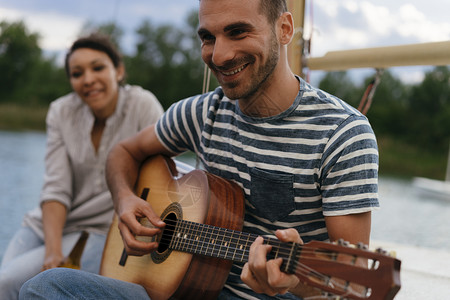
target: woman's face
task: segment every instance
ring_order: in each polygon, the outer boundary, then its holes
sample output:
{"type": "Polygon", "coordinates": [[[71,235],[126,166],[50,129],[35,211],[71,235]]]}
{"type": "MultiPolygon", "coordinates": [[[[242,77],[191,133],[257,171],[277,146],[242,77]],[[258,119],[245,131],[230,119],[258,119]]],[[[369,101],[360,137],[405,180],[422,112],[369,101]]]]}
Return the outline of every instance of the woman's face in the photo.
{"type": "Polygon", "coordinates": [[[70,55],[68,62],[70,83],[73,89],[90,108],[98,119],[106,119],[114,113],[118,97],[119,83],[124,75],[124,69],[122,65],[116,68],[108,55],[104,52],[88,48],[79,48],[70,55]]]}

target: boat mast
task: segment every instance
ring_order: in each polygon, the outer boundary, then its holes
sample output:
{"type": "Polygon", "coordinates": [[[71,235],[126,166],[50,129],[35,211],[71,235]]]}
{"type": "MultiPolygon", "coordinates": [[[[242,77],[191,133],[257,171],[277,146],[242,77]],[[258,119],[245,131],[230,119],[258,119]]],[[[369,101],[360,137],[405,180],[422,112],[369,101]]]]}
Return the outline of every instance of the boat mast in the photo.
{"type": "Polygon", "coordinates": [[[293,72],[299,76],[303,77],[303,68],[302,61],[304,54],[304,42],[303,37],[305,13],[305,0],[287,0],[288,10],[292,13],[294,21],[295,33],[292,41],[288,48],[288,58],[289,64],[293,72]]]}

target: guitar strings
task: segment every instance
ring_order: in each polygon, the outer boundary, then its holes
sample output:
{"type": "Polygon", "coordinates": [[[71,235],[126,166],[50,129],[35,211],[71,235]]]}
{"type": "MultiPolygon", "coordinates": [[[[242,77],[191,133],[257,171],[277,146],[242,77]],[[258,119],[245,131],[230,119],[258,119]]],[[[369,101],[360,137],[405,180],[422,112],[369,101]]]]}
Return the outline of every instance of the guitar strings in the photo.
{"type": "Polygon", "coordinates": [[[366,295],[359,293],[352,288],[350,284],[343,284],[338,281],[340,279],[333,279],[328,276],[316,271],[310,267],[300,262],[296,270],[295,275],[300,276],[308,280],[312,285],[315,281],[312,278],[316,279],[324,283],[320,286],[328,287],[334,290],[340,290],[341,292],[338,296],[348,296],[355,295],[359,297],[366,297],[366,295]]]}
{"type": "MultiPolygon", "coordinates": [[[[219,247],[229,247],[229,245],[217,244],[216,241],[220,240],[228,242],[232,246],[236,245],[237,246],[240,241],[244,244],[251,244],[257,237],[257,235],[217,227],[210,225],[191,222],[183,220],[181,221],[185,224],[192,225],[206,229],[201,232],[197,229],[188,229],[183,227],[179,230],[181,233],[182,229],[186,229],[185,234],[180,238],[176,240],[179,242],[183,242],[185,250],[194,250],[199,247],[193,244],[204,246],[205,245],[213,245],[212,248],[219,247]],[[198,233],[205,233],[205,230],[207,234],[214,234],[214,242],[206,240],[196,239],[191,238],[191,236],[199,237],[198,233]],[[225,239],[237,239],[239,242],[235,242],[225,239]],[[223,231],[227,231],[228,232],[220,233],[223,231]],[[218,233],[217,235],[214,231],[218,233]],[[234,235],[238,237],[233,237],[234,235]]],[[[292,247],[288,243],[282,242],[274,238],[268,237],[264,237],[264,241],[268,244],[278,249],[279,256],[291,256],[292,247]]],[[[160,241],[168,245],[173,241],[175,232],[179,232],[176,229],[176,224],[180,221],[172,220],[167,220],[165,221],[168,226],[165,227],[164,232],[160,241]]],[[[321,254],[325,256],[331,256],[336,255],[339,253],[328,250],[323,250],[306,246],[305,245],[297,244],[299,248],[300,254],[294,257],[297,259],[301,258],[301,254],[321,254]]]]}
{"type": "MultiPolygon", "coordinates": [[[[207,255],[207,250],[203,253],[195,250],[206,248],[204,249],[208,249],[211,245],[212,251],[216,250],[216,254],[220,257],[227,257],[226,253],[230,252],[234,252],[233,259],[237,251],[242,251],[240,262],[244,262],[248,261],[249,251],[248,243],[253,243],[257,236],[252,234],[217,227],[183,220],[166,220],[166,225],[160,241],[170,246],[175,239],[175,244],[181,243],[184,245],[173,250],[187,251],[207,255]],[[221,237],[223,242],[227,238],[232,238],[233,234],[243,238],[242,241],[246,240],[246,247],[241,248],[237,248],[239,242],[234,243],[227,240],[231,246],[216,243],[221,237]],[[200,233],[204,233],[215,234],[214,242],[198,239],[200,233]],[[181,237],[174,237],[175,232],[185,232],[181,237]],[[177,224],[181,224],[177,229],[177,224]]],[[[359,295],[348,284],[344,285],[329,276],[316,271],[304,264],[298,261],[303,254],[307,254],[312,255],[321,260],[326,260],[316,256],[318,254],[322,254],[328,256],[333,253],[338,254],[329,250],[319,250],[316,248],[309,247],[298,244],[300,252],[294,256],[297,264],[294,274],[310,280],[311,282],[315,282],[311,277],[324,283],[325,287],[330,287],[334,289],[338,288],[346,293],[340,296],[359,295]]],[[[278,248],[277,254],[285,258],[291,256],[292,246],[285,246],[285,243],[273,238],[268,237],[263,239],[270,245],[278,248]]]]}
{"type": "MultiPolygon", "coordinates": [[[[207,255],[208,252],[212,254],[214,253],[211,251],[216,251],[215,255],[230,257],[225,255],[228,252],[239,252],[242,259],[241,261],[245,261],[248,256],[249,251],[248,248],[248,244],[250,244],[256,239],[256,235],[239,240],[246,244],[246,247],[234,248],[240,246],[239,242],[233,242],[231,241],[226,245],[216,243],[216,241],[229,236],[221,235],[217,235],[215,241],[207,240],[200,240],[191,238],[191,235],[183,235],[183,237],[177,238],[175,244],[182,243],[182,246],[175,247],[174,250],[189,251],[201,254],[207,255]],[[199,249],[205,249],[205,252],[195,251],[199,249]],[[223,249],[225,247],[228,249],[223,249]]],[[[312,248],[305,246],[299,245],[301,252],[293,258],[300,259],[302,254],[308,254],[313,255],[317,254],[330,255],[330,251],[317,250],[317,248],[312,248]]],[[[291,247],[282,246],[285,244],[276,240],[272,239],[270,241],[271,245],[279,249],[277,253],[282,257],[288,257],[291,253],[291,247]]],[[[174,238],[170,238],[165,239],[163,234],[160,242],[170,245],[174,240],[174,238]]],[[[175,234],[176,230],[164,229],[175,234]]],[[[235,254],[232,259],[236,259],[235,254]]]]}

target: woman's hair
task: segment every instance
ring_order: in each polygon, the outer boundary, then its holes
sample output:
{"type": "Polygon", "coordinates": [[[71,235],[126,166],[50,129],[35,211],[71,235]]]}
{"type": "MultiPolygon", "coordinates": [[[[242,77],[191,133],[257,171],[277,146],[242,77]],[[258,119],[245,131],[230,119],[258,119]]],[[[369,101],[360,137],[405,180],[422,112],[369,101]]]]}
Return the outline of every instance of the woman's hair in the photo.
{"type": "Polygon", "coordinates": [[[88,36],[77,39],[72,45],[66,55],[65,60],[65,68],[67,76],[70,77],[69,64],[69,60],[71,55],[78,49],[82,48],[86,48],[95,50],[103,52],[108,55],[112,62],[115,68],[117,68],[123,64],[122,56],[115,46],[111,41],[109,37],[105,35],[97,33],[93,33],[88,36]]]}

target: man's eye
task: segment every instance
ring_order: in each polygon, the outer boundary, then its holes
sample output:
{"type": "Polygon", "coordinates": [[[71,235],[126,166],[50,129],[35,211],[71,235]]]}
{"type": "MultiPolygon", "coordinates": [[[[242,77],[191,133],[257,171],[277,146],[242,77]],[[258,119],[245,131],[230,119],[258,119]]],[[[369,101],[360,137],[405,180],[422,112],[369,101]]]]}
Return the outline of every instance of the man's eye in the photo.
{"type": "Polygon", "coordinates": [[[203,35],[200,37],[201,41],[205,43],[205,42],[209,42],[214,40],[215,39],[213,35],[212,35],[207,34],[203,35]]]}
{"type": "Polygon", "coordinates": [[[239,30],[237,29],[232,31],[231,30],[230,35],[233,37],[238,37],[242,36],[245,32],[244,30],[239,30]]]}

